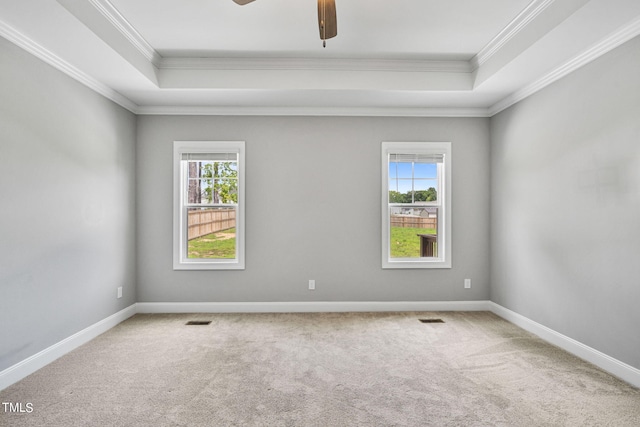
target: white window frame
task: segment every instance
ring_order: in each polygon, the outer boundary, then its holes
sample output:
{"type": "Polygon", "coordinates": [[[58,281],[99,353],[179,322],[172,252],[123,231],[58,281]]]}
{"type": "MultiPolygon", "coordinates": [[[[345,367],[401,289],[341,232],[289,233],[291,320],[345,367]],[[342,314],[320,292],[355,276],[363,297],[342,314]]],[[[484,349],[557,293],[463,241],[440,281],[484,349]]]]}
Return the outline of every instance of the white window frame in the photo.
{"type": "Polygon", "coordinates": [[[382,204],[382,269],[430,268],[451,268],[452,263],[451,256],[451,176],[451,142],[382,142],[382,204]],[[389,158],[390,154],[406,154],[443,155],[443,162],[438,168],[438,197],[439,205],[437,230],[438,240],[438,246],[437,257],[397,258],[391,258],[390,247],[389,170],[389,158]]]}
{"type": "Polygon", "coordinates": [[[241,270],[245,268],[244,244],[245,238],[245,173],[245,141],[174,141],[173,166],[173,178],[174,182],[173,199],[174,206],[173,219],[173,270],[241,270]],[[236,257],[232,259],[187,259],[187,209],[185,205],[185,180],[187,175],[182,158],[186,153],[238,153],[238,202],[236,208],[236,257]]]}

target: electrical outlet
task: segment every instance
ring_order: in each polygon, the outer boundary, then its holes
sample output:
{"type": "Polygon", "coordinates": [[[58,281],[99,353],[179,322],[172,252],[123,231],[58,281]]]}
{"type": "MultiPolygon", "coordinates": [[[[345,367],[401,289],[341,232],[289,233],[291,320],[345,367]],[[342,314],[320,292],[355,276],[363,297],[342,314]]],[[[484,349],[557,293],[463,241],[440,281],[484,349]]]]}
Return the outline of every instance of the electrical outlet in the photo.
{"type": "Polygon", "coordinates": [[[470,289],[471,287],[471,279],[464,279],[464,288],[466,289],[470,289]]]}
{"type": "Polygon", "coordinates": [[[309,280],[308,285],[309,290],[315,290],[315,280],[309,280]]]}
{"type": "Polygon", "coordinates": [[[123,289],[122,287],[118,287],[117,290],[117,299],[122,298],[122,293],[123,289]]]}

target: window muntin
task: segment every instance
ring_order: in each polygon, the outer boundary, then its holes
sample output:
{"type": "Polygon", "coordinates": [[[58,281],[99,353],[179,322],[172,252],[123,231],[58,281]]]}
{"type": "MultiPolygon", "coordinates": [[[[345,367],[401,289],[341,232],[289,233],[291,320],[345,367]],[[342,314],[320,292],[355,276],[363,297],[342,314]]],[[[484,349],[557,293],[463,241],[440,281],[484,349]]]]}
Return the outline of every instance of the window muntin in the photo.
{"type": "Polygon", "coordinates": [[[244,269],[243,182],[244,142],[193,142],[175,141],[174,146],[174,164],[176,209],[174,220],[174,269],[244,269]]]}
{"type": "Polygon", "coordinates": [[[383,184],[383,268],[450,268],[450,211],[449,207],[450,175],[450,143],[383,143],[382,150],[383,184]]]}

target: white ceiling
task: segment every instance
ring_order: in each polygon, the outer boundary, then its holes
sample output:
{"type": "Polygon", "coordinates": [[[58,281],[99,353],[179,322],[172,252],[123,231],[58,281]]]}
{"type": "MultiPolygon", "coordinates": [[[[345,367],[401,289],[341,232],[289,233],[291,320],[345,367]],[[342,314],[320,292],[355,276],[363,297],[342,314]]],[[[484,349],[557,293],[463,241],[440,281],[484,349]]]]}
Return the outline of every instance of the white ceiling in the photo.
{"type": "Polygon", "coordinates": [[[640,33],[640,0],[336,0],[338,33],[323,49],[318,33],[316,0],[258,0],[242,7],[230,0],[0,0],[0,35],[21,46],[95,90],[138,114],[226,114],[490,116],[531,94],[640,33]]]}
{"type": "Polygon", "coordinates": [[[246,6],[238,6],[231,0],[192,0],[186,8],[183,3],[172,0],[110,0],[113,5],[161,56],[255,56],[376,58],[397,57],[431,58],[441,56],[468,60],[524,9],[531,0],[456,0],[444,2],[440,0],[337,0],[339,37],[329,41],[327,49],[323,49],[319,37],[316,0],[258,0],[246,6]]]}

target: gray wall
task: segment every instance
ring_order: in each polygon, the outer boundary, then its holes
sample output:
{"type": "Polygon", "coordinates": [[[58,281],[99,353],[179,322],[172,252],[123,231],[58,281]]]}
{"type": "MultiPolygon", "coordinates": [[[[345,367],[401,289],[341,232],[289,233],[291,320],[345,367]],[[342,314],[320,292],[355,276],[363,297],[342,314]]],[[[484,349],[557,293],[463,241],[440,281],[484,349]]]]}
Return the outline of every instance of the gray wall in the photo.
{"type": "Polygon", "coordinates": [[[640,311],[636,306],[640,298],[640,220],[640,41],[639,37],[491,119],[312,117],[251,117],[135,116],[0,38],[0,235],[0,371],[135,302],[226,301],[430,301],[490,300],[640,369],[640,311]],[[247,242],[245,271],[172,271],[172,142],[176,140],[244,140],[247,144],[247,242]],[[449,141],[453,142],[453,269],[444,270],[382,270],[380,266],[380,142],[381,141],[449,141]],[[316,279],[317,291],[307,291],[307,279],[316,279]],[[463,278],[473,279],[473,289],[463,290],[463,278]],[[115,299],[116,287],[124,286],[124,299],[115,299]]]}
{"type": "Polygon", "coordinates": [[[60,341],[135,302],[135,158],[135,116],[5,40],[0,38],[0,222],[0,371],[60,341]],[[117,286],[124,286],[124,298],[116,299],[117,286]]]}
{"type": "Polygon", "coordinates": [[[492,150],[492,228],[491,300],[501,305],[635,367],[640,369],[640,308],[640,164],[640,37],[624,45],[493,118],[491,122],[492,150]]]}
{"type": "Polygon", "coordinates": [[[138,119],[137,153],[138,237],[138,302],[240,301],[325,301],[486,300],[489,294],[489,120],[482,119],[357,118],[353,117],[234,117],[142,116],[138,119]],[[242,271],[172,271],[172,145],[174,140],[246,140],[246,269],[242,271]],[[381,270],[381,188],[380,153],[382,141],[451,141],[453,153],[453,268],[442,270],[381,270]],[[463,290],[463,278],[473,279],[472,290],[463,290]],[[316,279],[316,291],[307,290],[308,279],[316,279]]]}

